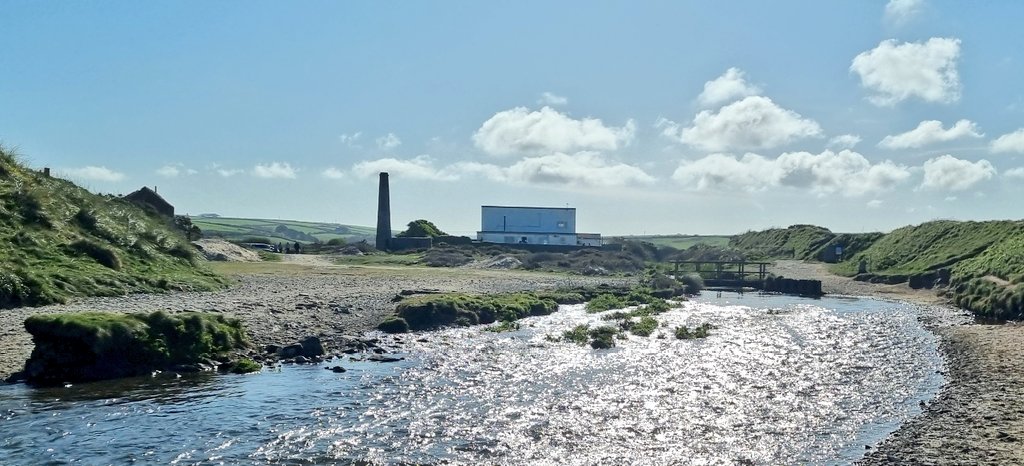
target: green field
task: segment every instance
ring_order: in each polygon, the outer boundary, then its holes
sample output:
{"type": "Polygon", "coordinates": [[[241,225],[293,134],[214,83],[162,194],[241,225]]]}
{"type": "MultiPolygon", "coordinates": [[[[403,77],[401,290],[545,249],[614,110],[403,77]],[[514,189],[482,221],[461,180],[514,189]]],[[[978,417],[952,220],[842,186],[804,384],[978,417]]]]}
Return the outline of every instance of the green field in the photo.
{"type": "Polygon", "coordinates": [[[373,241],[376,230],[371,227],[355,226],[332,223],[283,220],[218,217],[198,217],[192,217],[192,222],[202,230],[204,237],[220,237],[230,240],[241,240],[247,238],[265,238],[274,243],[291,243],[297,241],[301,243],[326,242],[339,237],[349,243],[365,240],[373,241]]]}
{"type": "Polygon", "coordinates": [[[666,246],[682,250],[687,249],[695,245],[702,244],[717,247],[728,247],[731,236],[717,235],[654,235],[652,236],[626,236],[621,238],[629,240],[648,242],[658,246],[666,246]]]}

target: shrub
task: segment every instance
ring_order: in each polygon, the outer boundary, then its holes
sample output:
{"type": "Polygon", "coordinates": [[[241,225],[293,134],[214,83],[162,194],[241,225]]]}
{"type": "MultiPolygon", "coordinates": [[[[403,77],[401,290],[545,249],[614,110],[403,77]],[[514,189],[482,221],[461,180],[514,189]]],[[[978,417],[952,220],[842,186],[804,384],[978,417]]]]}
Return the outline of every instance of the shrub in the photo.
{"type": "Polygon", "coordinates": [[[263,366],[262,364],[248,358],[243,358],[231,363],[226,369],[228,371],[235,374],[243,374],[247,373],[258,372],[262,370],[263,366]]]}
{"type": "Polygon", "coordinates": [[[649,316],[643,316],[637,321],[628,321],[628,331],[638,336],[646,337],[651,335],[658,326],[657,320],[649,316]]]}
{"type": "Polygon", "coordinates": [[[378,329],[384,332],[393,334],[398,333],[405,333],[409,331],[409,325],[406,320],[400,317],[388,317],[378,325],[378,329]]]}
{"type": "Polygon", "coordinates": [[[680,280],[683,284],[683,289],[685,294],[692,295],[699,294],[704,288],[704,283],[701,277],[696,274],[686,274],[681,277],[680,280]]]}
{"type": "Polygon", "coordinates": [[[499,324],[485,328],[486,331],[498,333],[505,332],[516,331],[520,329],[519,323],[514,321],[503,321],[499,323],[499,324]]]}
{"type": "Polygon", "coordinates": [[[84,239],[80,239],[70,244],[71,250],[78,254],[84,254],[104,266],[114,270],[120,270],[122,266],[121,260],[113,249],[106,247],[95,242],[84,239]]]}
{"type": "Polygon", "coordinates": [[[98,221],[94,213],[83,208],[82,208],[74,215],[73,220],[84,229],[91,231],[96,228],[98,221]]]}
{"type": "Polygon", "coordinates": [[[602,294],[596,297],[586,304],[586,308],[587,312],[592,313],[601,312],[613,309],[618,309],[626,307],[625,301],[614,294],[605,293],[607,294],[602,294]]]}
{"type": "Polygon", "coordinates": [[[609,326],[601,326],[590,330],[589,335],[591,339],[590,346],[595,349],[606,349],[616,347],[614,337],[620,333],[615,327],[609,326]]]}
{"type": "Polygon", "coordinates": [[[711,329],[716,328],[707,322],[696,327],[692,330],[685,326],[680,326],[675,329],[675,335],[677,339],[693,339],[704,338],[708,336],[711,329]]]}
{"type": "Polygon", "coordinates": [[[166,252],[172,256],[187,260],[191,263],[195,261],[197,257],[194,246],[177,243],[166,252]]]}
{"type": "Polygon", "coordinates": [[[580,324],[570,330],[564,331],[561,339],[566,342],[575,343],[582,346],[588,342],[590,333],[590,327],[586,324],[580,324]]]}
{"type": "Polygon", "coordinates": [[[514,321],[525,317],[549,314],[557,310],[558,304],[551,300],[541,298],[532,293],[522,292],[516,293],[489,295],[472,295],[456,293],[416,296],[400,303],[396,310],[397,314],[408,322],[410,329],[419,330],[452,325],[463,326],[492,323],[496,321],[514,321]]]}
{"type": "Polygon", "coordinates": [[[333,238],[329,240],[325,243],[329,246],[345,246],[346,242],[344,238],[333,238]]]}

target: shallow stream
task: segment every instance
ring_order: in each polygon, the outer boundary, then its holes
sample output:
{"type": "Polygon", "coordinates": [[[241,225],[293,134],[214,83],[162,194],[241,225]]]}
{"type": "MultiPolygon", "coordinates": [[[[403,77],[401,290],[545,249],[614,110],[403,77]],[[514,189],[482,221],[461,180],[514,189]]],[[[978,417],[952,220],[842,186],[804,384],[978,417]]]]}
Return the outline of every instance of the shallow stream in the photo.
{"type": "Polygon", "coordinates": [[[920,325],[920,309],[904,304],[867,299],[823,299],[727,294],[719,298],[707,295],[657,317],[662,326],[650,337],[631,336],[612,350],[599,350],[546,340],[580,323],[602,324],[601,314],[587,314],[581,306],[564,306],[554,315],[524,319],[518,332],[492,333],[475,326],[399,337],[405,360],[391,364],[343,359],[322,365],[287,366],[250,375],[167,376],[43,389],[0,385],[0,464],[392,464],[409,463],[530,464],[844,464],[855,460],[919,409],[918,402],[933,397],[942,383],[936,338],[920,325]],[[707,339],[675,340],[672,329],[680,325],[695,326],[707,322],[717,327],[707,339]],[[340,364],[349,370],[339,375],[323,368],[340,364]]]}

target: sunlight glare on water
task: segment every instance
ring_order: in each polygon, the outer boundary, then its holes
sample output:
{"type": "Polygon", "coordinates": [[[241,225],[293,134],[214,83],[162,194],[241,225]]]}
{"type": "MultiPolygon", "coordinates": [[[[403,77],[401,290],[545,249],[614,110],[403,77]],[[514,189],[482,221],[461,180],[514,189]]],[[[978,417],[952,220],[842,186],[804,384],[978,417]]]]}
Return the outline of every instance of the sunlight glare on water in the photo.
{"type": "Polygon", "coordinates": [[[39,460],[102,462],[133,458],[180,464],[371,463],[604,464],[778,464],[782,463],[839,464],[851,462],[917,410],[917,401],[931,397],[941,384],[935,338],[921,327],[914,307],[875,300],[834,299],[812,300],[774,296],[731,295],[682,303],[682,308],[657,316],[662,326],[650,337],[631,336],[608,351],[547,340],[580,323],[604,324],[600,314],[587,314],[581,306],[564,306],[556,314],[522,320],[519,332],[489,333],[478,326],[398,337],[408,360],[393,364],[343,361],[349,372],[338,375],[314,366],[284,368],[282,372],[168,381],[134,395],[91,394],[80,400],[49,400],[58,390],[5,389],[0,394],[4,425],[53,431],[47,439],[15,438],[0,443],[0,451],[30,463],[39,460]],[[677,340],[672,330],[679,325],[695,326],[707,322],[717,327],[707,339],[677,340]],[[158,435],[169,441],[140,441],[158,435]],[[110,451],[111,443],[126,450],[110,451]]]}

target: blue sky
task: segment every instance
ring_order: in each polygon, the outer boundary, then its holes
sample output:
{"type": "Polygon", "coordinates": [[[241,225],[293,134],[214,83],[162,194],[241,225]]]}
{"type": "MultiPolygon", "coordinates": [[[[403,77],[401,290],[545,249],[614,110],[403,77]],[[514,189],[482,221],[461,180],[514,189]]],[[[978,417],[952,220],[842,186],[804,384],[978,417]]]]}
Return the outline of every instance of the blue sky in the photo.
{"type": "Polygon", "coordinates": [[[182,213],[317,220],[372,226],[375,221],[376,172],[391,172],[394,225],[425,217],[452,233],[471,234],[478,229],[480,205],[574,206],[580,230],[615,234],[728,233],[808,222],[848,232],[885,230],[939,218],[972,219],[1020,218],[1024,186],[1024,64],[1017,21],[1024,16],[1024,2],[866,1],[840,2],[212,2],[5,2],[0,20],[0,141],[17,149],[35,167],[47,166],[97,192],[123,193],[154,184],[182,213]]]}

